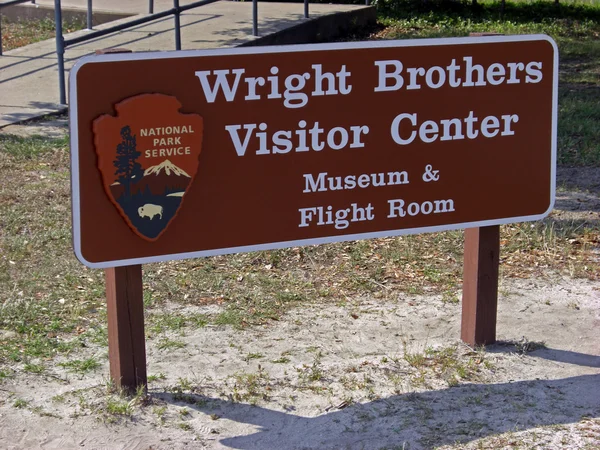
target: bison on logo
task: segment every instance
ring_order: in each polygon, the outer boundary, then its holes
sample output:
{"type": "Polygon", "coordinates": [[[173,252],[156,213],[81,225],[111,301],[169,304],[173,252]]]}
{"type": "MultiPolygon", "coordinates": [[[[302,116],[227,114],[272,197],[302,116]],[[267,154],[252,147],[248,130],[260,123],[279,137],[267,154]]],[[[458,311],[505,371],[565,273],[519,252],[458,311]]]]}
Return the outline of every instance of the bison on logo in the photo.
{"type": "Polygon", "coordinates": [[[105,191],[113,204],[133,231],[144,240],[152,241],[158,239],[175,217],[181,206],[197,172],[203,133],[203,119],[198,114],[180,114],[181,103],[174,97],[161,94],[142,94],[125,100],[115,105],[116,116],[106,114],[99,117],[93,122],[94,142],[105,191]]]}

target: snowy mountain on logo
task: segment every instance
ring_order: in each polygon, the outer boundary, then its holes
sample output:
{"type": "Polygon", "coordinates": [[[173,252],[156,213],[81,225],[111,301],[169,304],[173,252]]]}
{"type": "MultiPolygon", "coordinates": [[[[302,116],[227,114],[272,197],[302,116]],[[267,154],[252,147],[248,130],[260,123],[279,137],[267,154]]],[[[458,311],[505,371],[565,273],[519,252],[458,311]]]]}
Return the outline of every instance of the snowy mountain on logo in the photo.
{"type": "Polygon", "coordinates": [[[163,171],[167,176],[171,176],[171,172],[175,176],[183,176],[189,178],[191,178],[185,171],[178,167],[167,159],[161,163],[157,165],[147,168],[144,172],[144,176],[155,175],[159,176],[163,171]]]}
{"type": "Polygon", "coordinates": [[[144,177],[136,184],[136,188],[144,192],[148,190],[154,195],[167,195],[172,193],[185,191],[191,181],[191,177],[183,170],[168,160],[165,160],[159,164],[148,168],[144,172],[144,177]]]}
{"type": "MultiPolygon", "coordinates": [[[[131,184],[130,188],[133,195],[139,192],[153,194],[151,195],[166,196],[175,193],[183,193],[187,188],[192,178],[183,170],[168,160],[165,160],[159,164],[145,169],[143,177],[138,181],[131,184]]],[[[120,183],[116,182],[111,185],[112,194],[118,199],[124,192],[124,188],[120,183]]]]}

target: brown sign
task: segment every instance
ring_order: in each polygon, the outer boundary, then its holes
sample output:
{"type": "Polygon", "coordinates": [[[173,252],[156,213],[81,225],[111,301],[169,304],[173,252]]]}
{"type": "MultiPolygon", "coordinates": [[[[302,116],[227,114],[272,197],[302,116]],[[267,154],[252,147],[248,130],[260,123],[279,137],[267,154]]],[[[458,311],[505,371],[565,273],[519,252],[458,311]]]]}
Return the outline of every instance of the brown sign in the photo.
{"type": "Polygon", "coordinates": [[[74,241],[77,257],[89,267],[107,267],[173,259],[319,243],[536,220],[548,214],[554,202],[558,55],[554,42],[546,36],[503,36],[495,37],[356,43],[161,53],[102,55],[82,58],[71,72],[71,111],[74,241]]]}

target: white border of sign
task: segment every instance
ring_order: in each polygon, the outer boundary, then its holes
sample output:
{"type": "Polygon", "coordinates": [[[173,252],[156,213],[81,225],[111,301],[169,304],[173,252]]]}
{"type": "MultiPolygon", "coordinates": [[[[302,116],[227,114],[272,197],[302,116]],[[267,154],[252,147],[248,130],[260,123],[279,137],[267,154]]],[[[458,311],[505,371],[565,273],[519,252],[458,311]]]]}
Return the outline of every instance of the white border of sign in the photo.
{"type": "Polygon", "coordinates": [[[547,35],[513,35],[511,36],[495,36],[430,39],[360,42],[258,47],[242,47],[227,49],[222,49],[132,53],[93,55],[80,58],[71,70],[69,80],[70,107],[69,116],[71,127],[70,145],[71,149],[71,172],[73,243],[76,256],[85,265],[92,268],[107,268],[182,259],[275,249],[364,239],[385,237],[479,227],[538,220],[547,216],[553,210],[555,199],[556,159],[557,143],[558,70],[559,61],[557,44],[547,35]],[[541,41],[550,42],[554,50],[554,61],[552,111],[551,176],[551,199],[549,207],[543,214],[537,215],[447,225],[355,234],[254,245],[156,256],[95,263],[87,261],[81,253],[81,243],[79,181],[79,162],[77,104],[77,74],[80,68],[86,64],[102,62],[181,58],[224,55],[258,54],[374,48],[479,44],[507,42],[541,41]]]}

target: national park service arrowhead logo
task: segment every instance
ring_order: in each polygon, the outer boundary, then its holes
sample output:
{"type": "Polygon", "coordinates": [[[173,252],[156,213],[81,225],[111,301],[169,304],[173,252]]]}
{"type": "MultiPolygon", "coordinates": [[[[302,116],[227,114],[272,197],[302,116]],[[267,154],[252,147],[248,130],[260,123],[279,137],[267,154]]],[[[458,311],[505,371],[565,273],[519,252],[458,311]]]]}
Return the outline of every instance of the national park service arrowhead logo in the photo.
{"type": "Polygon", "coordinates": [[[99,117],[93,123],[94,141],[98,159],[98,166],[102,176],[104,188],[111,201],[133,231],[140,237],[149,241],[156,241],[176,216],[197,173],[203,133],[203,118],[196,114],[180,114],[181,103],[174,97],[161,94],[142,94],[125,100],[115,105],[116,116],[106,114],[99,117]]]}

